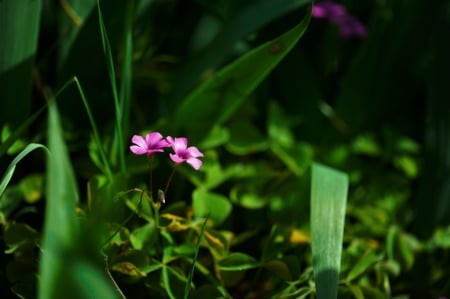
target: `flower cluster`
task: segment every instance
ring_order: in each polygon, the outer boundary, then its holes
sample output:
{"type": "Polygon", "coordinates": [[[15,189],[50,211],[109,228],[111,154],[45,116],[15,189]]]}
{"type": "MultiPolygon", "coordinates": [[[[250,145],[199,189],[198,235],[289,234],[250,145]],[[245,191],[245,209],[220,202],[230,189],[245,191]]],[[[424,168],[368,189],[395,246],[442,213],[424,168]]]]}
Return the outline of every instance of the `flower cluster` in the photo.
{"type": "Polygon", "coordinates": [[[364,25],[359,22],[356,18],[348,13],[344,6],[335,3],[330,0],[325,0],[313,5],[312,16],[316,18],[323,18],[327,19],[332,23],[338,25],[340,29],[340,33],[342,37],[347,38],[352,36],[356,36],[362,38],[367,37],[367,31],[364,25]]]}
{"type": "Polygon", "coordinates": [[[169,154],[172,161],[177,164],[185,162],[191,165],[196,170],[200,169],[202,162],[199,158],[203,157],[203,153],[199,151],[197,147],[193,146],[188,147],[188,139],[185,137],[176,137],[176,138],[169,136],[165,138],[158,132],[153,132],[146,135],[147,136],[134,135],[131,140],[133,144],[129,147],[131,152],[137,155],[145,155],[150,156],[158,152],[164,152],[164,148],[171,147],[174,153],[169,154]]]}

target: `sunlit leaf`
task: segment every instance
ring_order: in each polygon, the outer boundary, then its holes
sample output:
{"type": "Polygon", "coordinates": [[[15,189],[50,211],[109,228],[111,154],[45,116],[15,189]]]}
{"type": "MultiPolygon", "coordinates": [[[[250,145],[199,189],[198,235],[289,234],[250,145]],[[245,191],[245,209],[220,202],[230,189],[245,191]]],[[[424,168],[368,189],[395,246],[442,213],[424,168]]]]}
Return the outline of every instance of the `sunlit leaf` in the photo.
{"type": "Polygon", "coordinates": [[[316,285],[318,299],[326,298],[327,299],[337,298],[337,292],[340,269],[342,247],[345,215],[348,187],[348,178],[346,174],[319,164],[313,164],[312,170],[311,191],[311,228],[314,277],[316,285]]]}

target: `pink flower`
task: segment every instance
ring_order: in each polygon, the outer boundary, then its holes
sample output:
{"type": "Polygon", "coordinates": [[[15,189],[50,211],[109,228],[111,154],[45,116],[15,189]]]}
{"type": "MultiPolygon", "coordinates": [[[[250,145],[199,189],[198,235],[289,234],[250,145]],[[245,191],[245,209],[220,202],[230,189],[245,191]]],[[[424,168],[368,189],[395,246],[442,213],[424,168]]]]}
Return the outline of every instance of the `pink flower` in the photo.
{"type": "Polygon", "coordinates": [[[156,152],[163,152],[165,147],[170,147],[171,145],[168,141],[164,139],[162,135],[158,132],[153,132],[146,135],[145,140],[143,136],[138,135],[134,135],[131,140],[133,144],[129,147],[130,151],[137,155],[141,155],[146,154],[149,156],[156,152]]]}
{"type": "Polygon", "coordinates": [[[172,147],[174,154],[170,154],[171,160],[177,164],[182,164],[180,163],[186,162],[192,166],[197,171],[202,165],[202,161],[198,157],[203,157],[203,153],[200,152],[196,146],[187,147],[188,142],[187,138],[183,137],[175,138],[168,136],[166,139],[172,147]]]}
{"type": "Polygon", "coordinates": [[[312,16],[316,18],[323,18],[328,19],[332,23],[338,25],[340,29],[340,33],[342,37],[347,38],[353,36],[357,36],[363,38],[367,36],[367,31],[364,25],[358,21],[355,17],[349,14],[344,6],[333,2],[330,0],[324,0],[314,5],[312,11],[312,16]]]}

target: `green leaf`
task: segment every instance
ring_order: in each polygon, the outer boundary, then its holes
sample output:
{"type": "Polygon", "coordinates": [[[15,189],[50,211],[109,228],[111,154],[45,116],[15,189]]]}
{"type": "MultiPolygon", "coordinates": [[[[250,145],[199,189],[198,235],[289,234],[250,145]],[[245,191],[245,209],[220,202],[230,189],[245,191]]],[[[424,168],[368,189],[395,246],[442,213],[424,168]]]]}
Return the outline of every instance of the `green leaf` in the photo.
{"type": "Polygon", "coordinates": [[[290,51],[304,33],[309,23],[310,13],[297,25],[289,31],[271,41],[267,42],[245,54],[232,63],[225,67],[217,73],[210,79],[198,87],[188,96],[180,104],[175,112],[174,119],[176,125],[186,127],[189,131],[198,130],[203,130],[211,126],[222,124],[229,119],[248,96],[270,72],[290,51]]]}
{"type": "Polygon", "coordinates": [[[312,167],[311,196],[311,227],[312,241],[313,267],[318,299],[330,299],[337,298],[338,283],[340,268],[343,236],[346,204],[348,188],[348,177],[346,174],[322,165],[314,163],[312,167]]]}
{"type": "Polygon", "coordinates": [[[258,209],[262,208],[267,205],[270,198],[261,196],[255,189],[258,188],[253,188],[242,184],[238,184],[240,185],[233,186],[230,192],[230,200],[234,203],[247,209],[258,209]]]}
{"type": "MultiPolygon", "coordinates": [[[[131,16],[130,16],[132,4],[128,0],[127,15],[127,29],[126,36],[125,59],[123,66],[123,74],[125,77],[122,82],[122,93],[119,99],[119,94],[117,86],[115,69],[114,65],[112,52],[103,18],[103,17],[100,5],[100,0],[97,0],[99,23],[100,30],[104,54],[111,85],[115,110],[115,137],[114,135],[115,142],[111,152],[118,156],[120,168],[122,173],[125,173],[124,141],[123,132],[123,116],[125,106],[128,112],[129,108],[129,103],[131,83],[130,75],[131,69],[131,43],[131,35],[129,26],[131,26],[131,16]]],[[[116,159],[113,155],[113,161],[116,159]]]]}
{"type": "Polygon", "coordinates": [[[354,297],[356,299],[363,299],[365,298],[363,292],[359,286],[355,285],[348,285],[347,287],[354,297]]]}
{"type": "Polygon", "coordinates": [[[370,252],[361,257],[360,260],[359,260],[348,274],[346,278],[347,281],[351,281],[358,277],[360,275],[367,271],[369,267],[380,261],[383,258],[377,254],[373,251],[370,251],[370,252]]]}
{"type": "Polygon", "coordinates": [[[47,163],[46,188],[47,201],[46,206],[42,245],[42,253],[39,268],[39,287],[38,294],[39,298],[86,298],[94,294],[104,298],[115,298],[116,296],[111,284],[107,282],[103,268],[98,266],[82,254],[89,248],[95,247],[91,244],[84,242],[97,239],[94,228],[88,230],[81,241],[80,227],[76,210],[78,195],[77,185],[72,167],[69,158],[67,148],[62,137],[62,129],[55,101],[51,101],[49,105],[48,126],[48,146],[50,153],[47,163]]]}
{"type": "Polygon", "coordinates": [[[46,151],[48,151],[46,147],[45,146],[41,144],[32,143],[26,146],[13,160],[8,167],[1,181],[0,182],[0,196],[2,195],[6,187],[10,181],[14,173],[15,169],[17,165],[23,158],[36,149],[41,148],[45,150],[46,151]]]}
{"type": "Polygon", "coordinates": [[[258,130],[254,125],[247,121],[234,121],[230,126],[230,139],[226,145],[226,148],[231,152],[238,155],[245,155],[266,150],[268,148],[268,144],[265,137],[258,130]]]}
{"type": "Polygon", "coordinates": [[[32,105],[31,104],[32,71],[38,40],[42,1],[38,0],[19,1],[13,0],[4,0],[0,2],[0,40],[2,44],[0,48],[0,96],[2,99],[2,107],[0,110],[0,123],[10,123],[14,128],[27,120],[32,105]]]}
{"type": "Polygon", "coordinates": [[[228,129],[220,126],[214,126],[206,137],[199,146],[199,148],[206,149],[213,148],[221,145],[226,143],[229,139],[230,138],[230,134],[228,129]]]}
{"type": "Polygon", "coordinates": [[[274,153],[294,174],[298,176],[302,175],[307,169],[311,163],[313,158],[314,153],[312,146],[306,143],[297,143],[292,146],[288,148],[284,148],[276,144],[271,144],[271,149],[274,153]]]}
{"type": "MultiPolygon", "coordinates": [[[[175,99],[183,98],[186,93],[196,83],[200,76],[209,70],[217,68],[229,55],[238,42],[244,39],[265,25],[287,13],[303,6],[311,2],[311,0],[295,0],[291,1],[259,1],[253,2],[248,5],[227,22],[219,34],[217,34],[212,42],[201,51],[188,63],[185,66],[176,79],[174,93],[169,100],[171,102],[175,99]]],[[[258,66],[260,61],[250,67],[258,66]]],[[[173,109],[173,107],[168,108],[173,109]]]]}
{"type": "Polygon", "coordinates": [[[254,258],[253,257],[243,253],[233,253],[228,256],[220,261],[219,260],[218,266],[220,270],[225,271],[240,271],[255,268],[260,266],[260,263],[254,258]]]}
{"type": "Polygon", "coordinates": [[[132,232],[130,236],[130,241],[134,249],[141,250],[145,247],[151,246],[156,240],[157,235],[157,231],[154,224],[149,223],[145,225],[140,227],[139,227],[132,232]]]}
{"type": "Polygon", "coordinates": [[[228,199],[224,196],[220,194],[216,193],[209,192],[203,189],[196,189],[193,193],[193,207],[195,215],[200,218],[204,217],[208,217],[215,225],[221,224],[230,214],[232,209],[232,205],[228,199]]]}
{"type": "Polygon", "coordinates": [[[171,299],[176,299],[183,298],[186,282],[187,284],[187,279],[178,272],[178,271],[171,267],[165,266],[162,270],[162,282],[164,286],[167,293],[171,299]]]}
{"type": "Polygon", "coordinates": [[[288,148],[294,146],[295,139],[293,135],[290,130],[290,124],[288,120],[288,116],[284,112],[278,103],[272,101],[269,102],[268,115],[268,132],[271,142],[283,147],[288,148]]]}

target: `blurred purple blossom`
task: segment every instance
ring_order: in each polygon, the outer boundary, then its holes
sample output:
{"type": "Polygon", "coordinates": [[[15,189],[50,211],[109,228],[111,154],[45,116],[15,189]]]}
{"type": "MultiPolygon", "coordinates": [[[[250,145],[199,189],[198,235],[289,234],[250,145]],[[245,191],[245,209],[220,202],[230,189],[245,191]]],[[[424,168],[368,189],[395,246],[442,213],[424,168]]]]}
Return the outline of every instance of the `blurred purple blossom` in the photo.
{"type": "Polygon", "coordinates": [[[367,35],[367,31],[364,25],[360,22],[353,16],[349,14],[344,6],[340,4],[335,3],[330,0],[324,0],[313,5],[312,12],[312,16],[316,18],[323,18],[328,19],[332,23],[338,25],[340,29],[340,33],[342,37],[347,38],[352,36],[356,36],[364,39],[367,35]]]}

